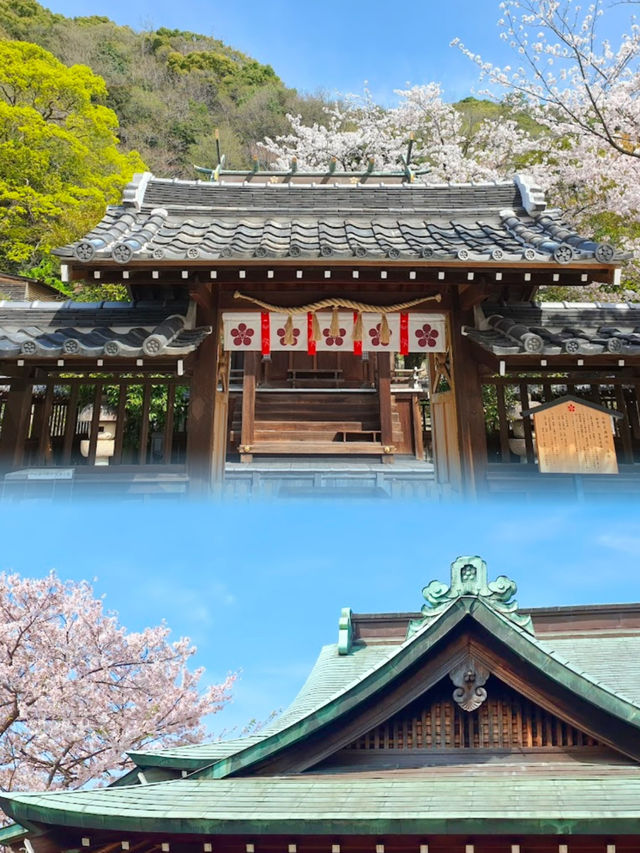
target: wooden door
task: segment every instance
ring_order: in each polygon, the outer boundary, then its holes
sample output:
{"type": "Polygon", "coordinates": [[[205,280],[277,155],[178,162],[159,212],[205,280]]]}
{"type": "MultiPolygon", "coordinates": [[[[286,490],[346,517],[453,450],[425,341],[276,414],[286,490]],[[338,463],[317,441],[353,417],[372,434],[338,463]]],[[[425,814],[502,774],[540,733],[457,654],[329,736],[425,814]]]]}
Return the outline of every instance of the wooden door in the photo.
{"type": "Polygon", "coordinates": [[[448,390],[431,394],[431,420],[434,462],[437,482],[443,485],[448,485],[453,491],[461,491],[462,482],[458,435],[454,391],[448,390]]]}

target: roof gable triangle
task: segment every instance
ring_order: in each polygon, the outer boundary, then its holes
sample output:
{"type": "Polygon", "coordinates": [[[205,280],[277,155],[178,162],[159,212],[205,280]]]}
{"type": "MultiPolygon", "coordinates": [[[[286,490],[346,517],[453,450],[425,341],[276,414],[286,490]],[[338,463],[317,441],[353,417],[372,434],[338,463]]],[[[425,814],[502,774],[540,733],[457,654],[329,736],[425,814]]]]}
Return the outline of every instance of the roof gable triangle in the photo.
{"type": "MultiPolygon", "coordinates": [[[[519,612],[513,597],[517,585],[504,575],[488,582],[485,562],[478,557],[460,557],[452,564],[450,585],[432,581],[423,591],[427,601],[420,618],[411,624],[406,641],[356,681],[298,719],[277,730],[264,739],[199,771],[199,775],[221,778],[238,773],[301,772],[387,720],[459,666],[464,668],[466,657],[472,652],[476,661],[522,694],[580,731],[640,761],[640,709],[556,656],[534,638],[530,618],[519,612]]],[[[339,654],[352,654],[348,609],[341,617],[339,654]]],[[[462,682],[457,687],[464,691],[469,685],[462,682]]]]}

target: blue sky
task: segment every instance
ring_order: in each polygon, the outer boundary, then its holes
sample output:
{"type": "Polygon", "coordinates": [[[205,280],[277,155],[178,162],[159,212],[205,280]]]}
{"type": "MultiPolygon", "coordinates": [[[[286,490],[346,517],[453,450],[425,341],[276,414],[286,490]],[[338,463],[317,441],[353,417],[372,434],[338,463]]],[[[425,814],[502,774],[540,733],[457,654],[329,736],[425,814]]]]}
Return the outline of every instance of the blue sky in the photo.
{"type": "MultiPolygon", "coordinates": [[[[309,92],[361,92],[365,80],[378,103],[393,103],[395,89],[434,81],[441,82],[448,98],[455,101],[478,88],[476,66],[449,44],[458,36],[471,50],[498,64],[512,63],[514,58],[508,47],[500,40],[496,23],[500,17],[499,0],[450,0],[444,3],[428,1],[397,7],[385,0],[328,0],[322,3],[306,3],[299,0],[246,0],[242,2],[212,3],[207,0],[108,0],[51,0],[47,5],[54,11],[70,16],[105,14],[118,22],[138,29],[165,26],[214,36],[263,62],[271,64],[287,85],[309,92]]],[[[618,22],[629,17],[629,8],[618,5],[606,30],[615,39],[618,22]]]]}
{"type": "Polygon", "coordinates": [[[448,564],[460,554],[479,554],[487,560],[491,577],[506,573],[519,583],[518,601],[524,606],[535,606],[640,600],[640,520],[636,506],[612,503],[568,507],[549,504],[444,504],[388,502],[347,503],[281,501],[276,503],[63,505],[5,506],[2,511],[0,569],[17,571],[27,576],[43,576],[54,568],[62,578],[95,579],[94,588],[131,631],[166,620],[176,636],[189,635],[198,648],[194,664],[204,666],[213,683],[229,670],[242,672],[231,705],[210,720],[210,731],[216,735],[285,707],[299,689],[322,644],[336,642],[339,608],[350,605],[356,613],[416,610],[422,605],[421,588],[432,579],[448,580],[448,564]]]}
{"type": "MultiPolygon", "coordinates": [[[[44,0],[51,10],[70,16],[104,15],[138,30],[163,26],[211,35],[273,67],[286,84],[305,92],[362,92],[365,81],[377,102],[387,104],[395,102],[394,90],[421,83],[440,82],[448,99],[457,100],[481,89],[475,65],[449,44],[455,37],[486,60],[502,65],[515,64],[513,51],[500,39],[497,22],[501,15],[498,0],[449,0],[446,4],[429,0],[397,7],[385,0],[326,0],[322,4],[287,0],[252,0],[215,4],[206,0],[108,0],[44,0]]],[[[604,18],[603,33],[615,43],[627,25],[634,7],[605,0],[611,8],[604,18]]]]}
{"type": "Polygon", "coordinates": [[[393,90],[404,85],[442,79],[453,98],[468,94],[476,75],[474,66],[448,44],[457,36],[493,51],[502,50],[495,24],[499,16],[497,0],[456,0],[443,4],[429,0],[397,8],[380,0],[326,0],[322,4],[285,0],[245,0],[241,3],[211,3],[206,0],[185,0],[181,3],[162,0],[50,0],[49,8],[67,15],[103,14],[137,29],[164,26],[189,30],[217,37],[263,62],[271,64],[286,84],[304,91],[360,92],[366,80],[376,99],[384,102],[393,98],[393,90]]]}

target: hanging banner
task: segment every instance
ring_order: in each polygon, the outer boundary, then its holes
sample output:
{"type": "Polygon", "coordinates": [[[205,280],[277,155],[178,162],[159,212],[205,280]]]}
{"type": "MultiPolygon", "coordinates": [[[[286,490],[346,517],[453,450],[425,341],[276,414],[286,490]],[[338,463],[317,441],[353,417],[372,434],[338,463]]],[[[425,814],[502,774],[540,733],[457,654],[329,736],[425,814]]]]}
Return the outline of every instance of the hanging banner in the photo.
{"type": "Polygon", "coordinates": [[[319,331],[319,339],[316,344],[318,351],[342,351],[353,352],[353,341],[352,334],[354,326],[354,316],[353,311],[342,311],[330,312],[321,311],[316,313],[319,331]]]}
{"type": "Polygon", "coordinates": [[[445,315],[407,312],[379,313],[342,310],[292,314],[253,311],[241,312],[223,312],[225,350],[256,351],[266,355],[273,351],[305,351],[312,355],[321,351],[342,351],[360,355],[364,352],[426,353],[446,351],[445,315]]]}
{"type": "Polygon", "coordinates": [[[440,314],[428,314],[408,313],[408,342],[409,352],[446,352],[446,325],[445,316],[440,314]]]}
{"type": "Polygon", "coordinates": [[[269,312],[225,312],[223,316],[224,334],[224,350],[230,350],[257,351],[265,355],[272,351],[285,350],[307,351],[307,314],[291,315],[269,312]]]}

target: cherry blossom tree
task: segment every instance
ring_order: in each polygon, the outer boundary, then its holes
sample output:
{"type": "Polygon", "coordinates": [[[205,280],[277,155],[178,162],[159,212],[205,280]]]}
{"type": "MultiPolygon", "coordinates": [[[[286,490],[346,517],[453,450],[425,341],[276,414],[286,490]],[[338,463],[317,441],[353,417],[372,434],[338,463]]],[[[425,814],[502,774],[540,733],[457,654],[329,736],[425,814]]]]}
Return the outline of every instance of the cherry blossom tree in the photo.
{"type": "Polygon", "coordinates": [[[488,62],[455,39],[457,46],[480,67],[481,76],[505,90],[518,92],[533,106],[539,108],[537,115],[543,119],[552,117],[564,127],[594,138],[601,144],[616,151],[624,157],[640,158],[640,28],[631,14],[625,22],[626,26],[615,45],[601,31],[606,8],[602,0],[596,0],[584,8],[572,0],[504,0],[500,4],[502,16],[498,23],[501,37],[515,52],[518,65],[501,67],[488,62]]]}
{"type": "Polygon", "coordinates": [[[3,790],[67,788],[108,781],[110,772],[121,770],[126,762],[125,750],[196,742],[203,737],[201,718],[220,709],[228,699],[235,676],[231,674],[221,683],[200,691],[201,669],[191,670],[187,666],[195,651],[187,638],[169,642],[169,629],[164,625],[133,633],[119,625],[116,615],[105,610],[87,582],[63,582],[53,573],[43,579],[30,579],[3,572],[0,576],[0,786],[3,790]]]}
{"type": "Polygon", "coordinates": [[[341,104],[327,107],[325,124],[305,125],[301,116],[288,116],[291,127],[290,133],[273,139],[267,138],[263,144],[275,168],[288,169],[294,157],[300,170],[326,170],[334,159],[338,170],[364,171],[371,163],[376,170],[401,168],[408,151],[408,142],[411,134],[415,140],[413,163],[415,169],[427,170],[429,181],[447,181],[496,180],[512,173],[516,161],[536,147],[536,141],[512,119],[487,118],[472,129],[465,128],[464,115],[454,105],[444,101],[439,84],[432,83],[405,90],[397,90],[398,106],[386,110],[374,103],[367,91],[363,97],[347,96],[341,104]]]}
{"type": "MultiPolygon", "coordinates": [[[[427,182],[502,180],[524,170],[546,191],[550,205],[561,207],[571,225],[599,239],[612,238],[619,247],[640,257],[640,27],[629,13],[639,2],[620,3],[597,0],[584,8],[572,0],[504,0],[500,5],[502,16],[498,23],[503,38],[513,48],[516,62],[513,66],[496,66],[458,41],[453,43],[476,63],[487,90],[483,92],[500,110],[468,126],[460,106],[446,102],[437,83],[397,91],[398,105],[384,111],[367,96],[358,102],[347,99],[342,107],[328,112],[325,124],[306,127],[299,116],[290,116],[291,134],[265,141],[265,148],[281,168],[287,168],[295,155],[301,168],[326,168],[330,157],[336,157],[339,168],[364,169],[371,157],[377,169],[399,168],[410,132],[414,134],[413,167],[425,170],[427,182]],[[603,21],[609,22],[607,32],[620,28],[617,40],[603,36],[603,21]]],[[[627,264],[625,287],[640,281],[640,262],[627,264]]]]}
{"type": "Polygon", "coordinates": [[[391,114],[376,104],[366,89],[362,96],[347,95],[341,102],[324,106],[324,123],[315,122],[311,125],[305,125],[302,115],[287,115],[291,131],[274,139],[267,138],[260,147],[268,154],[273,169],[289,169],[294,158],[298,168],[307,171],[326,170],[334,160],[337,169],[343,171],[364,170],[372,159],[377,168],[388,168],[397,164],[402,152],[406,147],[406,140],[400,139],[391,114]]]}
{"type": "Polygon", "coordinates": [[[601,0],[582,6],[572,0],[505,0],[500,5],[502,16],[498,23],[502,37],[514,51],[515,65],[497,66],[457,41],[458,48],[478,65],[481,77],[489,87],[485,93],[499,99],[507,92],[519,96],[540,128],[544,130],[545,150],[531,170],[556,204],[560,204],[578,226],[585,224],[593,230],[603,225],[622,247],[640,252],[640,28],[631,13],[636,2],[606,4],[601,0]],[[614,39],[605,37],[605,24],[620,34],[614,39]]]}

